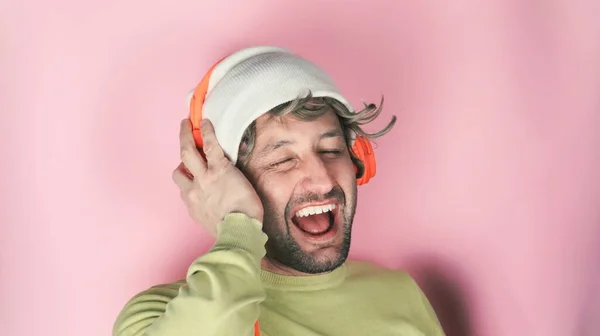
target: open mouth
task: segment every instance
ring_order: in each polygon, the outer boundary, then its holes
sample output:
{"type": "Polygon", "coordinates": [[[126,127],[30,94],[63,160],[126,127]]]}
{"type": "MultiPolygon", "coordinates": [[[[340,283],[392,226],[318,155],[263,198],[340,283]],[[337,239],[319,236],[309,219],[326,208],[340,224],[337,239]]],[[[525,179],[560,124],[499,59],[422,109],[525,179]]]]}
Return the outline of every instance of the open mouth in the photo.
{"type": "Polygon", "coordinates": [[[310,236],[315,237],[323,236],[330,232],[333,229],[336,215],[335,214],[337,206],[334,203],[330,204],[306,207],[296,212],[296,213],[292,218],[292,223],[304,233],[310,236]]]}

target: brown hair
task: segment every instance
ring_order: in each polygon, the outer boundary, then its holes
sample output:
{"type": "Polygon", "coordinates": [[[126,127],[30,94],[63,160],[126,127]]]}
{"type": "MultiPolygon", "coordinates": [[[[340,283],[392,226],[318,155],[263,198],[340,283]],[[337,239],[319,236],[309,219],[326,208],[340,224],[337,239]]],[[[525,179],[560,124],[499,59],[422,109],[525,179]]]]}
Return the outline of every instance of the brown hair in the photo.
{"type": "MultiPolygon", "coordinates": [[[[346,139],[352,160],[358,169],[357,178],[360,178],[364,172],[364,165],[355,155],[351,147],[350,130],[369,139],[374,139],[382,136],[389,132],[396,122],[396,116],[393,116],[390,122],[382,129],[373,133],[366,133],[361,127],[373,121],[381,114],[384,100],[382,97],[379,107],[373,103],[365,105],[363,109],[357,112],[349,111],[346,105],[335,99],[330,97],[313,97],[310,92],[306,97],[298,98],[292,101],[280,105],[267,112],[269,115],[280,117],[290,113],[302,120],[314,120],[318,118],[329,111],[334,111],[339,120],[346,139]]],[[[253,122],[246,130],[243,136],[240,150],[238,164],[242,167],[246,165],[254,147],[256,132],[256,122],[253,122]]]]}

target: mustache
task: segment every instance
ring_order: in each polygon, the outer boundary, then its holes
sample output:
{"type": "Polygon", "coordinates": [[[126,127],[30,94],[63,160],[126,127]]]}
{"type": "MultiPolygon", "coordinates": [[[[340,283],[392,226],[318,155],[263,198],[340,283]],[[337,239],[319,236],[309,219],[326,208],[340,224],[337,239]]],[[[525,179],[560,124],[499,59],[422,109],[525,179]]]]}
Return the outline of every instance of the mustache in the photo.
{"type": "Polygon", "coordinates": [[[330,191],[325,194],[307,193],[296,197],[291,200],[286,207],[286,216],[288,216],[292,208],[299,204],[310,203],[315,203],[333,199],[338,201],[341,204],[345,204],[345,194],[343,190],[338,186],[334,186],[330,191]]]}

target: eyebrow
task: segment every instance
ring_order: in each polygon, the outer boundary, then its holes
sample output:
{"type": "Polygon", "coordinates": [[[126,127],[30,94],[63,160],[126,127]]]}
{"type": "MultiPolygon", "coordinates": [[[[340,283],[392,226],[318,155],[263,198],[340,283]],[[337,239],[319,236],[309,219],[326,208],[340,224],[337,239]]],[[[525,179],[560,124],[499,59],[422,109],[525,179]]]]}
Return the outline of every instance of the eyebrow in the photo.
{"type": "Polygon", "coordinates": [[[339,137],[343,137],[343,135],[341,131],[337,129],[336,130],[332,130],[321,135],[321,139],[332,138],[339,137]]]}
{"type": "MultiPolygon", "coordinates": [[[[281,140],[271,144],[270,144],[264,147],[260,152],[260,156],[264,156],[268,154],[268,153],[276,150],[282,147],[290,145],[295,143],[295,141],[289,140],[281,140]]],[[[323,133],[320,137],[320,139],[326,139],[330,138],[343,137],[343,135],[341,131],[337,129],[323,133]]]]}

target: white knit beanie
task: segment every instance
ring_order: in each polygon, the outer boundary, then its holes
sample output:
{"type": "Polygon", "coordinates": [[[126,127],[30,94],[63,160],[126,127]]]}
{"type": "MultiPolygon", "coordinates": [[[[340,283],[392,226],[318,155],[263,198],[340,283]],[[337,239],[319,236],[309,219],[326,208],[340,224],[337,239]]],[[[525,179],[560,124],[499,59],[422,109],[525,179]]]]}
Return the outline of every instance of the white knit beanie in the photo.
{"type": "MultiPolygon", "coordinates": [[[[235,163],[237,162],[239,146],[246,128],[256,119],[276,106],[306,95],[310,91],[314,97],[331,97],[343,103],[349,110],[353,111],[351,104],[343,97],[328,74],[311,62],[298,56],[285,49],[272,46],[258,46],[240,50],[223,59],[214,69],[210,77],[207,95],[203,107],[203,118],[209,119],[214,125],[216,136],[227,157],[235,163]]],[[[188,97],[188,105],[192,96],[193,90],[188,97]]]]}

